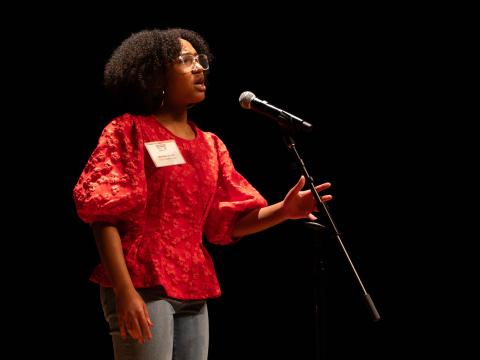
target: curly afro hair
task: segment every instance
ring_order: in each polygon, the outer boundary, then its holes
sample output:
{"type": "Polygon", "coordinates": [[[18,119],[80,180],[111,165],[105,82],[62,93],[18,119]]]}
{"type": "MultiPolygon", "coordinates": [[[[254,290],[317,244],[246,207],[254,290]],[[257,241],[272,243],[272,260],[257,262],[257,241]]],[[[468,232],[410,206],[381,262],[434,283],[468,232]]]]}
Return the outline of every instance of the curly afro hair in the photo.
{"type": "Polygon", "coordinates": [[[158,111],[161,105],[163,96],[165,73],[168,65],[172,63],[180,54],[181,50],[180,38],[189,41],[198,52],[206,54],[211,61],[212,55],[206,42],[197,32],[179,28],[163,29],[144,30],[133,34],[122,42],[120,46],[116,48],[105,66],[104,75],[104,85],[112,97],[113,104],[119,111],[134,114],[149,115],[158,111]]]}

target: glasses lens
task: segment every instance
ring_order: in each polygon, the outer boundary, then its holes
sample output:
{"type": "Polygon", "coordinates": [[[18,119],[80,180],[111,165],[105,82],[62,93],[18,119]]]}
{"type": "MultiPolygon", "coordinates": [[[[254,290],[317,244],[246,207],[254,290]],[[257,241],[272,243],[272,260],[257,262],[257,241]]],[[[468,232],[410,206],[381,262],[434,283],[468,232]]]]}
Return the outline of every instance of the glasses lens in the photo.
{"type": "Polygon", "coordinates": [[[198,62],[202,68],[204,70],[208,70],[209,66],[209,63],[207,55],[203,54],[199,54],[198,57],[198,62]]]}
{"type": "Polygon", "coordinates": [[[208,70],[209,66],[208,58],[207,55],[203,54],[199,54],[195,56],[191,54],[183,54],[178,57],[184,66],[186,71],[191,71],[194,67],[196,62],[203,70],[208,70]]]}
{"type": "Polygon", "coordinates": [[[180,58],[184,66],[185,65],[187,67],[191,67],[193,64],[194,60],[194,56],[190,54],[184,54],[180,56],[180,58]]]}

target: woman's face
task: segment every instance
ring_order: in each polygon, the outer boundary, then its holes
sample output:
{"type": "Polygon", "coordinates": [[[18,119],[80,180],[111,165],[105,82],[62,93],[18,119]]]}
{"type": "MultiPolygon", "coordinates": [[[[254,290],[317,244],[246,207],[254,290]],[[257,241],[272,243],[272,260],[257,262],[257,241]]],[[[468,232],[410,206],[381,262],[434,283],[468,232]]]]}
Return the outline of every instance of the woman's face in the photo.
{"type": "Polygon", "coordinates": [[[187,107],[205,100],[206,85],[205,87],[204,68],[207,63],[205,57],[197,58],[197,52],[191,43],[183,39],[180,39],[181,47],[180,57],[169,67],[166,74],[165,107],[187,107]]]}

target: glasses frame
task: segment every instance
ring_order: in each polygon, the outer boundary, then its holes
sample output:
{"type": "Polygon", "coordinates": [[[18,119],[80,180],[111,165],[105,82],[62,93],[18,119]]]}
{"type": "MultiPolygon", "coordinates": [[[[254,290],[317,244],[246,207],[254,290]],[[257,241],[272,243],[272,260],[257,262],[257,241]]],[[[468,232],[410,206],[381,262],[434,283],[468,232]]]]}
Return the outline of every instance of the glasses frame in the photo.
{"type": "Polygon", "coordinates": [[[189,53],[186,53],[179,55],[176,61],[186,67],[186,72],[192,71],[194,68],[196,63],[203,71],[204,71],[208,70],[210,66],[209,65],[209,60],[207,55],[205,54],[198,54],[194,55],[189,53]],[[189,65],[185,62],[189,62],[189,60],[185,60],[185,58],[191,58],[191,65],[189,65]],[[202,65],[201,61],[203,61],[207,63],[206,68],[202,65]]]}

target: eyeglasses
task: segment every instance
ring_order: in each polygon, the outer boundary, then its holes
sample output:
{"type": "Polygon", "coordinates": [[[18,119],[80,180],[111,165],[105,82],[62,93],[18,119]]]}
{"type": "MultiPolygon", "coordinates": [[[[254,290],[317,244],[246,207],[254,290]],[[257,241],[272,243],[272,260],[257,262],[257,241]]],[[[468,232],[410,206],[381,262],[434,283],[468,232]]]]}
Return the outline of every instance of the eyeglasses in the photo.
{"type": "Polygon", "coordinates": [[[184,67],[186,72],[192,71],[194,67],[194,64],[197,63],[200,67],[204,71],[209,69],[209,63],[207,55],[203,54],[199,54],[195,55],[187,53],[185,54],[181,54],[178,58],[179,63],[181,63],[184,67]]]}

